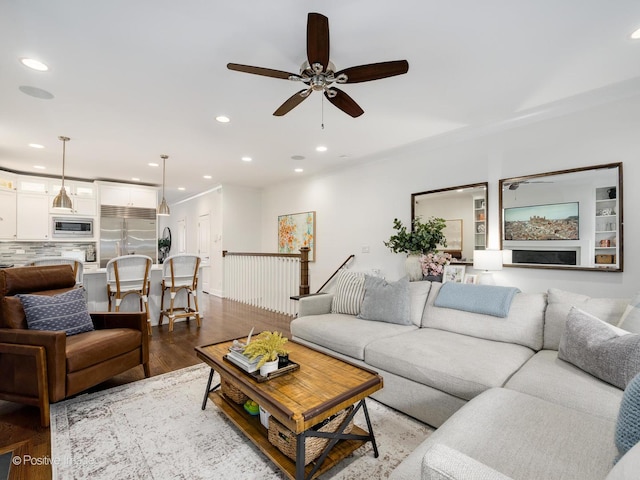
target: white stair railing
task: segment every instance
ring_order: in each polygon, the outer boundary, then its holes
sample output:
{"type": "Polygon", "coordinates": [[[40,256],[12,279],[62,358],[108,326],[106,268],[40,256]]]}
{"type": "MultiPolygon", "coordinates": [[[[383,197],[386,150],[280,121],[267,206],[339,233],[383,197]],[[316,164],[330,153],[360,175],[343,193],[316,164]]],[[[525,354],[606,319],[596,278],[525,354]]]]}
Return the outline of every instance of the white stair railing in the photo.
{"type": "Polygon", "coordinates": [[[229,299],[279,313],[290,315],[295,315],[296,309],[296,302],[290,298],[308,292],[308,280],[304,280],[301,276],[302,254],[233,253],[224,251],[223,255],[224,261],[224,296],[229,299]],[[307,292],[302,292],[301,285],[306,286],[307,292]]]}

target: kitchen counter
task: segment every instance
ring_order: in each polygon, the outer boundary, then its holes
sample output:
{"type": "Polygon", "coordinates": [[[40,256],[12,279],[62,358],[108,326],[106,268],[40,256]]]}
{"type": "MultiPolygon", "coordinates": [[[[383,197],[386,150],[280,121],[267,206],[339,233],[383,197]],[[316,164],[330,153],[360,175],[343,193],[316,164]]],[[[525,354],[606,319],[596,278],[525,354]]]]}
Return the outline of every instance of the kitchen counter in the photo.
{"type": "MultiPolygon", "coordinates": [[[[83,285],[87,292],[88,304],[89,311],[108,311],[108,303],[106,281],[106,268],[98,268],[96,269],[85,269],[83,277],[83,285]]],[[[151,269],[150,276],[150,291],[148,296],[149,308],[149,312],[152,325],[158,325],[160,310],[162,271],[162,264],[154,264],[151,269]]],[[[139,297],[136,295],[129,295],[123,301],[120,308],[121,311],[139,311],[139,297]]],[[[186,304],[186,292],[183,290],[178,293],[175,301],[175,305],[180,307],[186,304]]],[[[165,308],[168,308],[170,299],[168,291],[165,300],[165,308]]],[[[201,283],[200,281],[197,293],[198,297],[202,297],[201,283]]],[[[185,318],[178,318],[175,322],[185,321],[185,318]]],[[[164,318],[163,324],[168,324],[168,319],[164,318]]]]}

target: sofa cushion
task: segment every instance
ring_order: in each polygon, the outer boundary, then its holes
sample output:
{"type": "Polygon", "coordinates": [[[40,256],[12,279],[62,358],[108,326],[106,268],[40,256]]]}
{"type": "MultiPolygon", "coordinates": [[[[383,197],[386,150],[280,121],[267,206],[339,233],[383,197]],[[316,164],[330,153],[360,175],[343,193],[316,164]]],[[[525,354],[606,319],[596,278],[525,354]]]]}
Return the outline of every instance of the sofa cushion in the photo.
{"type": "Polygon", "coordinates": [[[513,298],[520,290],[514,287],[508,287],[492,285],[458,284],[460,283],[447,282],[441,286],[439,293],[434,302],[435,306],[470,312],[495,316],[504,318],[508,316],[513,298]]]}
{"type": "Polygon", "coordinates": [[[409,282],[410,298],[410,310],[411,322],[418,327],[421,326],[422,318],[425,306],[432,283],[429,281],[417,281],[415,282],[409,282]]]}
{"type": "Polygon", "coordinates": [[[364,298],[357,318],[375,321],[380,321],[405,325],[411,325],[410,309],[409,280],[406,276],[395,282],[388,282],[383,278],[366,275],[364,283],[364,298]]]}
{"type": "Polygon", "coordinates": [[[512,390],[501,388],[495,388],[485,392],[463,406],[401,463],[391,475],[390,480],[413,480],[420,478],[421,464],[426,453],[436,444],[442,444],[454,449],[511,478],[521,480],[560,479],[603,480],[611,468],[617,452],[613,440],[615,423],[512,390]]]}
{"type": "Polygon", "coordinates": [[[367,364],[437,389],[466,400],[470,399],[491,387],[502,386],[534,353],[531,349],[518,345],[492,341],[430,328],[422,328],[418,330],[391,337],[383,337],[368,344],[365,349],[364,359],[367,364]]]}
{"type": "Polygon", "coordinates": [[[640,471],[640,443],[638,443],[629,451],[615,464],[614,468],[610,471],[605,480],[637,480],[638,474],[640,471]]]}
{"type": "Polygon", "coordinates": [[[417,330],[414,325],[401,325],[383,322],[375,322],[359,319],[351,315],[337,314],[325,314],[298,318],[293,320],[290,325],[292,336],[321,346],[356,359],[363,360],[365,347],[371,342],[378,339],[390,337],[417,330]]]}
{"type": "Polygon", "coordinates": [[[25,312],[28,328],[32,330],[65,331],[68,336],[90,331],[94,329],[93,324],[88,312],[84,289],[80,288],[56,295],[16,294],[22,303],[25,312]]]}
{"type": "Polygon", "coordinates": [[[616,425],[615,441],[620,457],[626,454],[633,447],[640,442],[640,374],[634,377],[628,385],[624,392],[616,425]]]}
{"type": "Polygon", "coordinates": [[[559,347],[559,358],[573,364],[598,378],[622,389],[626,387],[628,383],[640,370],[640,335],[632,334],[600,320],[593,316],[574,307],[570,311],[566,324],[566,328],[559,347]]]}
{"type": "Polygon", "coordinates": [[[517,344],[536,350],[542,348],[544,311],[546,307],[546,299],[544,294],[531,294],[519,293],[514,296],[509,313],[506,318],[438,307],[434,305],[436,299],[443,284],[439,283],[433,283],[429,294],[422,321],[422,326],[440,329],[485,339],[517,344]]]}
{"type": "Polygon", "coordinates": [[[630,332],[635,333],[640,333],[640,292],[629,302],[618,324],[619,327],[630,332]]]}
{"type": "Polygon", "coordinates": [[[341,268],[337,276],[336,283],[336,288],[333,299],[331,309],[331,313],[339,313],[343,314],[356,315],[360,313],[360,309],[364,296],[364,274],[360,272],[352,272],[341,268]]]}
{"type": "Polygon", "coordinates": [[[534,355],[523,367],[516,372],[506,384],[505,387],[540,398],[545,400],[612,421],[616,421],[623,390],[602,381],[573,365],[558,358],[558,350],[542,350],[534,355]]]}
{"type": "Polygon", "coordinates": [[[548,303],[545,315],[544,326],[544,343],[543,348],[558,350],[561,338],[564,331],[567,317],[572,306],[574,306],[610,324],[617,325],[628,304],[628,299],[610,298],[592,298],[588,296],[556,289],[548,289],[548,303]]]}
{"type": "Polygon", "coordinates": [[[142,333],[138,330],[126,328],[114,328],[110,329],[96,330],[72,336],[67,338],[66,347],[66,351],[67,373],[76,372],[94,365],[97,365],[111,359],[140,348],[142,333]]]}

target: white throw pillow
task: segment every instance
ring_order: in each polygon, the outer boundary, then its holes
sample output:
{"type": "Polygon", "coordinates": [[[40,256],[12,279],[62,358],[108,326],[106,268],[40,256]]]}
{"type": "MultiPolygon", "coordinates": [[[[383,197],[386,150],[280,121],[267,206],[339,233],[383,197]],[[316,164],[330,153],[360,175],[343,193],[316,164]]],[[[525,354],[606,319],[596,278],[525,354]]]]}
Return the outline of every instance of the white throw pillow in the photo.
{"type": "Polygon", "coordinates": [[[336,283],[336,290],[332,302],[331,313],[337,313],[353,315],[359,315],[362,302],[364,298],[364,273],[358,272],[353,272],[343,269],[338,272],[336,283]]]}

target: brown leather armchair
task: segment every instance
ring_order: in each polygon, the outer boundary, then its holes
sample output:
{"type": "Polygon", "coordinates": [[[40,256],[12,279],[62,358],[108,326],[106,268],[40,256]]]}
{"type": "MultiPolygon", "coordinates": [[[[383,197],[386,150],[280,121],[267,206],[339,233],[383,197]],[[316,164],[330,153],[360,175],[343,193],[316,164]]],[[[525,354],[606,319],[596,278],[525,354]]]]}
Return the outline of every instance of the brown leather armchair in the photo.
{"type": "Polygon", "coordinates": [[[28,329],[25,314],[20,301],[14,294],[27,293],[42,295],[54,295],[74,288],[76,281],[72,268],[68,265],[54,265],[0,269],[0,399],[39,406],[42,426],[49,426],[49,402],[54,403],[85,390],[129,369],[142,364],[146,378],[150,376],[147,321],[146,313],[90,313],[95,330],[67,337],[65,331],[41,331],[28,329]]]}

